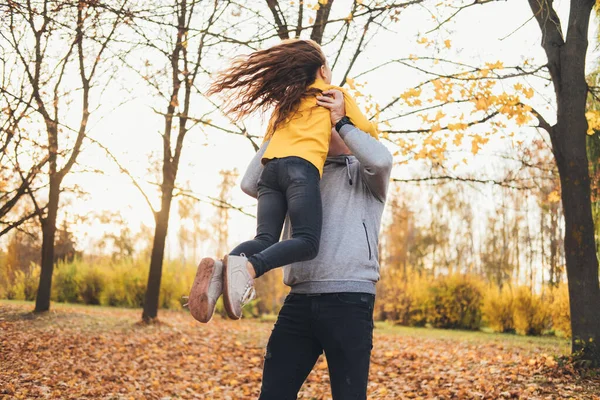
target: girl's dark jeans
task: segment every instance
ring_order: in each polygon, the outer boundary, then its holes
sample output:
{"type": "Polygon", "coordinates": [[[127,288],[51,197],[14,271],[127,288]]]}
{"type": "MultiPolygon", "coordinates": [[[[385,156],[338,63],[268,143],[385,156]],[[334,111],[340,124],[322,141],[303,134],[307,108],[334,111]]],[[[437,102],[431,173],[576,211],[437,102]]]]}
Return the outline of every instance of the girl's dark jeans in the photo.
{"type": "Polygon", "coordinates": [[[245,254],[255,270],[257,277],[272,269],[296,262],[311,260],[318,255],[322,224],[322,207],[320,189],[320,175],[318,170],[313,164],[299,157],[287,157],[270,160],[264,167],[258,183],[257,233],[254,239],[240,244],[229,254],[234,255],[245,254]],[[279,242],[286,214],[289,214],[293,238],[279,242]]]}

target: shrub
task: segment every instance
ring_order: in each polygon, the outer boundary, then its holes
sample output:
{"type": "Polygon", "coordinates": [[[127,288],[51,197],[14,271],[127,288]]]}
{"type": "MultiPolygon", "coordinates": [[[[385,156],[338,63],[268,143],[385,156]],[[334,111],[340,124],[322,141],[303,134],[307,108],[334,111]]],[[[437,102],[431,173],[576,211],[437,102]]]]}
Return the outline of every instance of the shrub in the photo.
{"type": "Polygon", "coordinates": [[[382,284],[378,286],[377,300],[375,314],[375,318],[381,320],[388,320],[400,325],[417,326],[424,326],[427,321],[427,314],[428,300],[430,295],[429,288],[430,284],[428,280],[416,274],[410,274],[406,278],[400,271],[389,269],[391,270],[383,270],[382,284]]]}
{"type": "Polygon", "coordinates": [[[107,284],[101,294],[100,301],[101,305],[128,307],[142,307],[147,283],[148,263],[141,260],[124,259],[118,263],[112,264],[107,268],[106,279],[107,284]]]}
{"type": "MultiPolygon", "coordinates": [[[[105,258],[97,260],[84,260],[78,259],[68,262],[60,262],[55,265],[52,289],[52,301],[124,307],[142,307],[144,299],[149,265],[148,260],[138,259],[123,259],[116,262],[105,258]]],[[[159,304],[161,308],[182,309],[182,297],[188,295],[191,284],[193,280],[196,269],[191,263],[186,265],[172,261],[165,261],[162,274],[159,304]]],[[[3,282],[2,296],[9,299],[28,300],[34,300],[39,280],[40,268],[33,264],[28,272],[16,271],[13,279],[9,282],[3,282]]]]}
{"type": "Polygon", "coordinates": [[[487,324],[493,331],[502,333],[507,332],[514,332],[514,318],[513,320],[514,309],[513,294],[509,287],[504,287],[501,291],[496,287],[491,286],[487,290],[484,301],[482,311],[487,324]]]}
{"type": "Polygon", "coordinates": [[[256,312],[259,316],[265,314],[278,314],[285,298],[289,290],[283,283],[283,268],[279,268],[271,271],[255,281],[255,286],[257,299],[256,308],[256,312]]]}
{"type": "Polygon", "coordinates": [[[481,317],[481,310],[483,295],[480,282],[475,278],[464,275],[454,275],[446,277],[440,277],[432,284],[430,289],[431,295],[429,302],[428,322],[433,326],[437,328],[462,329],[475,330],[480,329],[481,317]]]}
{"type": "Polygon", "coordinates": [[[77,263],[70,263],[60,262],[55,266],[52,281],[52,299],[59,302],[76,303],[80,302],[79,284],[81,280],[81,268],[78,268],[77,263]]]}
{"type": "Polygon", "coordinates": [[[192,283],[195,276],[196,268],[190,265],[187,265],[172,261],[164,263],[163,272],[161,283],[159,302],[160,307],[171,309],[182,309],[182,297],[188,295],[192,283]]]}
{"type": "Polygon", "coordinates": [[[79,283],[79,292],[81,301],[85,304],[96,305],[101,304],[101,296],[106,284],[106,277],[99,267],[89,265],[82,273],[82,277],[79,283]]]}
{"type": "Polygon", "coordinates": [[[24,300],[30,301],[35,299],[39,282],[40,268],[36,263],[32,263],[26,272],[18,270],[15,272],[12,284],[6,288],[5,295],[7,299],[24,300]]]}
{"type": "Polygon", "coordinates": [[[530,289],[526,287],[520,287],[515,291],[514,302],[514,313],[513,315],[515,328],[517,333],[523,335],[539,335],[549,327],[550,317],[549,311],[543,302],[541,296],[532,294],[530,289]]]}
{"type": "Polygon", "coordinates": [[[552,326],[555,331],[559,331],[563,336],[570,337],[571,335],[570,306],[568,288],[566,284],[561,284],[558,288],[554,289],[552,293],[553,300],[551,306],[552,326]]]}

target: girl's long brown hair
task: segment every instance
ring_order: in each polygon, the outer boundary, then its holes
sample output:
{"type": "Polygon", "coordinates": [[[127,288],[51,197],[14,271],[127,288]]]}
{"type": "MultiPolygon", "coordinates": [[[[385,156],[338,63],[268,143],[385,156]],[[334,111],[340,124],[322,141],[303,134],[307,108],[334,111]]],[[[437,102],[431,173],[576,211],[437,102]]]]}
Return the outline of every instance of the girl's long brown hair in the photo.
{"type": "Polygon", "coordinates": [[[283,123],[297,111],[302,98],[320,93],[317,89],[308,90],[308,86],[314,82],[319,68],[326,64],[326,60],[319,46],[315,41],[293,39],[284,41],[268,49],[257,51],[249,55],[240,57],[234,61],[231,67],[220,73],[210,87],[208,93],[209,95],[224,91],[231,91],[230,95],[225,104],[225,111],[232,113],[238,117],[246,116],[257,110],[264,110],[271,106],[275,107],[274,114],[268,134],[272,134],[279,125],[283,123]]]}

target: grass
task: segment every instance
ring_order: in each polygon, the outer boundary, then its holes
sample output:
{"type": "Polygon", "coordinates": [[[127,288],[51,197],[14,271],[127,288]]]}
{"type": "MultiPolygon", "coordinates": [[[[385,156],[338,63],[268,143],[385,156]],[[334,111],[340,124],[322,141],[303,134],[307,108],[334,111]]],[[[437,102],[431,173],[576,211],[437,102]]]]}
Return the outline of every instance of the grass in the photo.
{"type": "Polygon", "coordinates": [[[483,342],[490,343],[495,343],[499,345],[507,344],[513,347],[528,348],[542,348],[547,349],[547,352],[556,355],[567,355],[570,351],[570,340],[553,336],[522,336],[514,334],[477,331],[451,330],[419,327],[410,327],[394,325],[387,322],[375,322],[376,332],[388,335],[396,335],[410,337],[418,337],[434,339],[439,339],[472,343],[483,342]]]}
{"type": "MultiPolygon", "coordinates": [[[[82,331],[96,331],[101,332],[130,329],[132,325],[141,321],[141,309],[130,309],[102,306],[75,304],[52,302],[49,313],[33,313],[35,302],[15,300],[0,300],[0,321],[14,321],[25,320],[29,321],[29,327],[33,329],[44,329],[50,326],[58,328],[76,328],[82,331]],[[11,306],[12,310],[3,310],[3,305],[11,306]],[[16,306],[22,311],[17,313],[13,312],[16,306]]],[[[166,313],[173,313],[173,311],[162,311],[166,313]]]]}

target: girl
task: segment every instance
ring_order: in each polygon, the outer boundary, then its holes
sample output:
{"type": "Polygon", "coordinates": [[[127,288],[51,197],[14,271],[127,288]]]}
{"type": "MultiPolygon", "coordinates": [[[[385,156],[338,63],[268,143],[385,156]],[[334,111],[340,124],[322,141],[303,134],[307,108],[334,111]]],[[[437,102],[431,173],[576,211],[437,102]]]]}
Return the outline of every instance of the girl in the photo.
{"type": "MultiPolygon", "coordinates": [[[[208,322],[212,316],[217,299],[223,291],[225,310],[231,319],[240,319],[243,305],[254,297],[253,280],[274,268],[314,258],[318,255],[322,220],[320,181],[330,142],[332,125],[328,109],[318,106],[316,97],[329,89],[341,89],[331,85],[331,71],[319,45],[312,40],[285,40],[269,49],[257,51],[235,61],[230,68],[219,74],[209,90],[209,95],[228,90],[230,95],[225,105],[226,110],[239,118],[269,107],[274,108],[261,150],[263,167],[258,184],[257,233],[255,238],[236,247],[222,262],[207,257],[201,261],[189,298],[189,307],[193,317],[202,322],[208,322]],[[289,215],[292,231],[292,239],[279,242],[286,214],[289,215]]],[[[377,127],[363,116],[353,99],[344,92],[347,117],[342,118],[336,125],[337,131],[343,124],[350,123],[377,138],[377,127]]]]}

